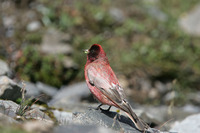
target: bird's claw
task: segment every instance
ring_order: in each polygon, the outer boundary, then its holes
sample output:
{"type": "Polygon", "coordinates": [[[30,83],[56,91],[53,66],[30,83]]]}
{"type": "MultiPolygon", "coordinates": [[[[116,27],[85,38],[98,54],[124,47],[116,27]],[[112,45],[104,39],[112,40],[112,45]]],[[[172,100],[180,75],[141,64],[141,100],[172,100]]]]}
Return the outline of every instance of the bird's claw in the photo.
{"type": "Polygon", "coordinates": [[[103,109],[100,107],[104,104],[100,104],[96,109],[96,110],[100,110],[99,109],[103,111],[110,111],[111,106],[110,105],[108,109],[103,109]]]}

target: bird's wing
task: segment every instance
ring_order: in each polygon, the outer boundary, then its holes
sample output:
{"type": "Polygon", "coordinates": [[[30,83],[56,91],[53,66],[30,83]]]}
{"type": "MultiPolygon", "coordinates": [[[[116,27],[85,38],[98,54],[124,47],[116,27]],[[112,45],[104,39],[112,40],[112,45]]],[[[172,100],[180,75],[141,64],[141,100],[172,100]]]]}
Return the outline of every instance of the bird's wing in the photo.
{"type": "Polygon", "coordinates": [[[119,85],[116,77],[110,66],[98,65],[93,65],[87,70],[88,80],[89,78],[89,83],[93,86],[94,86],[98,89],[107,97],[112,101],[117,104],[121,104],[121,103],[124,98],[124,94],[123,90],[119,85]]]}

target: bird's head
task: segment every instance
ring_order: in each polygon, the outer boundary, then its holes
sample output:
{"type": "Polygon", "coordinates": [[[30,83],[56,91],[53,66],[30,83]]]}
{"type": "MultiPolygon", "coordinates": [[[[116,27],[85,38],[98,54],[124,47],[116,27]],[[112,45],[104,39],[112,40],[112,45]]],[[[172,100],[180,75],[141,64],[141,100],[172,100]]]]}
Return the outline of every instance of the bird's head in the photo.
{"type": "Polygon", "coordinates": [[[89,49],[83,51],[87,54],[87,61],[92,62],[95,60],[99,59],[100,58],[106,58],[107,60],[106,54],[101,46],[102,45],[97,44],[93,44],[89,49]]]}

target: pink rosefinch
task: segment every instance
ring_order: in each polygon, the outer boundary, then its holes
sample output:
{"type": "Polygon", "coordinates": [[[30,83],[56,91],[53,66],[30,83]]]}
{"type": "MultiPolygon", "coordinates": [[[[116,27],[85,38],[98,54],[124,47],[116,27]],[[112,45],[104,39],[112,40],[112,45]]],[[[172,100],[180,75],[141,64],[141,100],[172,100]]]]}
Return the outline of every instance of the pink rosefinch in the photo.
{"type": "Polygon", "coordinates": [[[137,129],[141,131],[144,131],[150,127],[136,115],[133,111],[130,105],[126,99],[125,98],[124,90],[123,89],[120,85],[118,80],[115,74],[110,66],[108,59],[106,56],[106,54],[100,44],[93,44],[90,48],[89,50],[85,50],[85,53],[87,53],[87,61],[84,69],[86,82],[90,90],[93,95],[101,104],[98,108],[102,105],[107,105],[114,106],[124,111],[134,123],[137,129]]]}

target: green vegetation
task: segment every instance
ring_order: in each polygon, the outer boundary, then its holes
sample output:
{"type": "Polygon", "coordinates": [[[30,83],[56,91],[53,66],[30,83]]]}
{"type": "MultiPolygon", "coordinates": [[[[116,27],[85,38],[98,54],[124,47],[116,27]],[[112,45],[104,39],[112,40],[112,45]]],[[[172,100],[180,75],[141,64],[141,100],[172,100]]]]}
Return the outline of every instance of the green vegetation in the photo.
{"type": "Polygon", "coordinates": [[[63,84],[65,84],[72,80],[73,78],[76,74],[75,70],[71,69],[65,69],[61,61],[61,60],[63,56],[59,56],[60,58],[51,56],[43,55],[34,47],[28,46],[23,50],[23,54],[21,58],[19,60],[16,69],[17,74],[19,74],[23,80],[28,80],[33,82],[40,81],[58,87],[63,84]]]}

